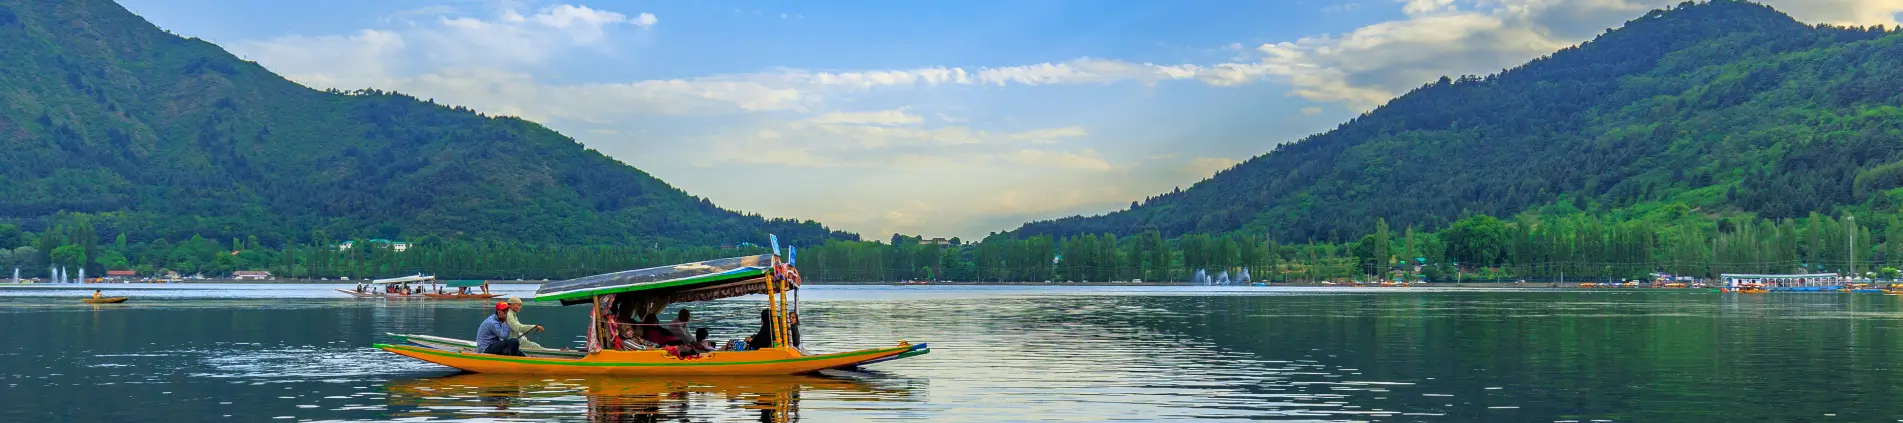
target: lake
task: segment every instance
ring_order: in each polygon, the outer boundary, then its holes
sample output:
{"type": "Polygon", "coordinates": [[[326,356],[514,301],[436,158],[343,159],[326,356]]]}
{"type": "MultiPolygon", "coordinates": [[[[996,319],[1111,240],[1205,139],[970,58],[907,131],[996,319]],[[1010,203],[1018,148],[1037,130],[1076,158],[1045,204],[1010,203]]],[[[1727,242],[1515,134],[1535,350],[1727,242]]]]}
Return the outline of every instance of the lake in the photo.
{"type": "MultiPolygon", "coordinates": [[[[1867,294],[1722,294],[1699,290],[1563,290],[1517,289],[898,286],[810,286],[800,295],[806,348],[822,352],[892,345],[900,340],[931,343],[932,354],[822,376],[694,379],[573,378],[467,374],[369,348],[392,332],[472,338],[488,303],[351,299],[330,290],[342,285],[228,285],[106,286],[108,295],[133,296],[128,304],[92,306],[77,303],[92,287],[0,287],[0,324],[10,335],[0,349],[0,421],[339,421],[343,420],[776,421],[1174,421],[1181,420],[1622,422],[1750,420],[1777,421],[1889,421],[1903,415],[1903,297],[1867,294]]],[[[530,337],[549,346],[579,344],[586,322],[585,309],[532,302],[523,319],[550,329],[530,337]]],[[[742,298],[689,305],[719,339],[750,333],[763,299],[742,298]]],[[[503,292],[528,293],[532,285],[501,285],[503,292]]]]}

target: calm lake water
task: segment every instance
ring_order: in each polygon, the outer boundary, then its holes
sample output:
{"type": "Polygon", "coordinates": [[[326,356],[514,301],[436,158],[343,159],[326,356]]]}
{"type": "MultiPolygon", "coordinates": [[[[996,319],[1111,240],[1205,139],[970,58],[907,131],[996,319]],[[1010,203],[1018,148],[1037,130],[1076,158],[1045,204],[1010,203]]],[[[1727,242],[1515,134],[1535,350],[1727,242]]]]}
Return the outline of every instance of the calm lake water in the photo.
{"type": "MultiPolygon", "coordinates": [[[[465,374],[369,348],[390,332],[472,338],[486,303],[347,299],[324,285],[178,285],[135,290],[114,284],[107,293],[135,297],[125,305],[79,305],[87,290],[0,287],[0,324],[10,335],[0,349],[0,421],[263,421],[397,420],[730,421],[1174,421],[1178,420],[1623,422],[1696,421],[1894,421],[1903,415],[1903,296],[1814,294],[1737,295],[1685,290],[1602,291],[1371,289],[1128,287],[1123,288],[811,286],[802,295],[803,334],[810,350],[830,352],[911,341],[931,343],[933,354],[820,377],[661,379],[571,378],[465,374]]],[[[586,321],[584,309],[536,303],[524,311],[525,320],[551,329],[532,337],[545,345],[578,344],[586,321]]],[[[759,298],[691,304],[718,338],[748,334],[759,298]]],[[[529,292],[530,286],[501,286],[505,292],[529,292]]]]}

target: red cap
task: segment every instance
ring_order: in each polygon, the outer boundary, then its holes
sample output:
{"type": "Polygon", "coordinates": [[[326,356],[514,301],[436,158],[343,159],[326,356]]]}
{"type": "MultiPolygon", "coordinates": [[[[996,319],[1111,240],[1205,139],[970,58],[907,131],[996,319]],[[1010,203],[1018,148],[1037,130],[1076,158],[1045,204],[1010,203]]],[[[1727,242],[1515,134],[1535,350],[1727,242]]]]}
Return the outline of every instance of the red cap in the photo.
{"type": "Polygon", "coordinates": [[[509,304],[506,302],[498,302],[496,305],[495,310],[498,311],[506,310],[510,308],[509,304]]]}

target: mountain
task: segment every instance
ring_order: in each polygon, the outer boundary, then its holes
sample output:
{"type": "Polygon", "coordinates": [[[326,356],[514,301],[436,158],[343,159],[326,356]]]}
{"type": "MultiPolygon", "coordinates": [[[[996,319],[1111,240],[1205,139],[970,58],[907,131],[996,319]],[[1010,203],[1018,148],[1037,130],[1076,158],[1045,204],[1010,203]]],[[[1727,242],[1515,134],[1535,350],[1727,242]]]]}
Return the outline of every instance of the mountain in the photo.
{"type": "Polygon", "coordinates": [[[1284,144],[1184,189],[1149,198],[1128,210],[1029,223],[1011,233],[1017,237],[1103,233],[1129,235],[1154,230],[1168,236],[1242,231],[1286,240],[1349,241],[1374,229],[1379,218],[1396,227],[1445,228],[1465,215],[1510,216],[1521,213],[1585,213],[1627,219],[1671,219],[1688,214],[1779,219],[1854,209],[1894,212],[1903,196],[1903,89],[1903,38],[1885,29],[1805,25],[1767,6],[1741,1],[1715,0],[1654,11],[1585,43],[1487,77],[1440,78],[1327,132],[1284,144]]]}
{"type": "Polygon", "coordinates": [[[257,236],[272,244],[331,237],[436,237],[566,244],[717,244],[762,241],[771,232],[801,244],[858,237],[810,222],[766,218],[725,210],[531,121],[483,114],[401,94],[374,90],[320,91],[298,85],[203,40],[174,36],[107,0],[0,0],[0,173],[0,223],[22,223],[27,229],[46,228],[62,213],[83,213],[107,235],[120,230],[140,239],[257,236]]]}

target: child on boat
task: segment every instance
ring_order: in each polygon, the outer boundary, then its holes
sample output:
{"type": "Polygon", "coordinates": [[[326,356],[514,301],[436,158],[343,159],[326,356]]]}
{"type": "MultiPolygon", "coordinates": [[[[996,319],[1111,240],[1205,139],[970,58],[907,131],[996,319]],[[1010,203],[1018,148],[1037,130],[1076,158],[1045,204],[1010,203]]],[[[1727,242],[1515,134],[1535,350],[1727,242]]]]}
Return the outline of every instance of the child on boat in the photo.
{"type": "Polygon", "coordinates": [[[709,339],[709,330],[705,327],[696,329],[694,346],[701,351],[714,351],[718,349],[714,342],[709,339]]]}

